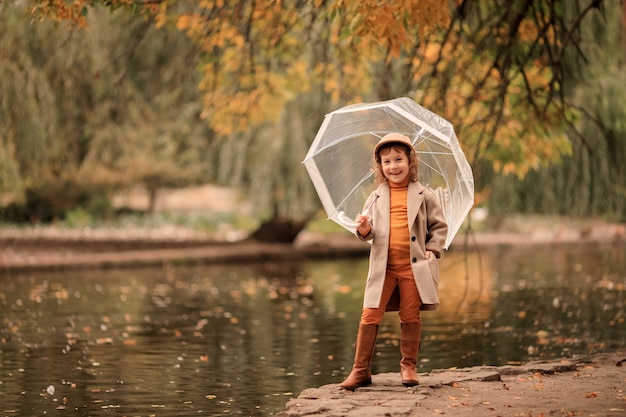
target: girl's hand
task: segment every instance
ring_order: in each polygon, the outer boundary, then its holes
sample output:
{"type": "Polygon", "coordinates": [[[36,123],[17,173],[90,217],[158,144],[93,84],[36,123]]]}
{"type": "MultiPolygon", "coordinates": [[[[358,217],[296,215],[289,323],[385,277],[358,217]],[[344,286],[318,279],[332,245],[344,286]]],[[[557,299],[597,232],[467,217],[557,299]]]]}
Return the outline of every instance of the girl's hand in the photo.
{"type": "Polygon", "coordinates": [[[370,231],[370,227],[367,216],[361,215],[363,214],[358,214],[355,219],[355,221],[357,224],[356,229],[361,236],[366,236],[370,231]]]}
{"type": "Polygon", "coordinates": [[[425,254],[426,259],[430,259],[430,256],[437,256],[431,251],[427,250],[425,254]]]}

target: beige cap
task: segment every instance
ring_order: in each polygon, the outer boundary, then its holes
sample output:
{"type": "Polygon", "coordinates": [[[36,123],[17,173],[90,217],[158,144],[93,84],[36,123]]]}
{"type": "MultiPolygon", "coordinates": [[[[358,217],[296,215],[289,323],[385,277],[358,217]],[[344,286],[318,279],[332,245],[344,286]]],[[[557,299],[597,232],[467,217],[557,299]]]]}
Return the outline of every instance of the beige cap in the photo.
{"type": "Polygon", "coordinates": [[[373,153],[375,156],[380,147],[388,143],[401,143],[409,146],[413,151],[413,146],[410,139],[406,136],[402,134],[393,132],[395,133],[390,133],[382,137],[377,144],[374,149],[373,153]]]}

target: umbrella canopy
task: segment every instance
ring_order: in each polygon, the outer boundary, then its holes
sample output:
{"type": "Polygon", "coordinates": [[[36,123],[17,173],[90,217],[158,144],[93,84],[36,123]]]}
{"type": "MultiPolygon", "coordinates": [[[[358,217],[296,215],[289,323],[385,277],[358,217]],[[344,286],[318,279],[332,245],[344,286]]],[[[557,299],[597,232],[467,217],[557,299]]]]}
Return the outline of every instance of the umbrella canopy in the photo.
{"type": "Polygon", "coordinates": [[[354,233],[356,215],[366,210],[363,206],[368,196],[377,187],[371,165],[373,149],[379,140],[388,133],[398,132],[410,138],[417,153],[419,163],[418,174],[421,184],[433,190],[440,198],[448,226],[448,234],[444,247],[448,248],[474,203],[474,181],[471,169],[461,149],[451,123],[408,98],[399,98],[388,101],[350,105],[327,114],[303,162],[329,218],[354,233]]]}

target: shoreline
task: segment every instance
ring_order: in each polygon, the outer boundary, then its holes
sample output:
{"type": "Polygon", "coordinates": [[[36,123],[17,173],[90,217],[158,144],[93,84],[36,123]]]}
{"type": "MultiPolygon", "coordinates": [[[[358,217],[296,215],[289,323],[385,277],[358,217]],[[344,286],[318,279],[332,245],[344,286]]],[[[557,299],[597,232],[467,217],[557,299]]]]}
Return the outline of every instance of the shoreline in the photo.
{"type": "MultiPolygon", "coordinates": [[[[293,244],[265,243],[246,239],[229,241],[228,236],[213,236],[183,228],[89,230],[73,230],[47,228],[28,230],[0,230],[0,272],[42,271],[84,268],[125,268],[159,266],[165,263],[221,263],[343,258],[369,256],[369,246],[348,233],[328,235],[302,232],[293,244]]],[[[524,247],[546,245],[596,244],[626,244],[626,224],[600,224],[592,226],[579,227],[536,228],[525,232],[479,232],[457,236],[450,247],[449,251],[483,250],[505,246],[524,247]]]]}
{"type": "Polygon", "coordinates": [[[438,415],[461,417],[488,416],[500,417],[509,416],[532,417],[565,416],[612,417],[623,416],[626,411],[626,351],[597,354],[585,359],[566,359],[528,363],[523,365],[498,367],[480,366],[470,368],[437,370],[420,374],[420,385],[408,388],[401,385],[399,373],[388,373],[373,375],[371,386],[358,388],[353,392],[341,389],[337,383],[303,390],[299,396],[288,401],[284,411],[278,413],[276,417],[303,417],[310,416],[341,417],[356,416],[360,417],[438,415]]]}

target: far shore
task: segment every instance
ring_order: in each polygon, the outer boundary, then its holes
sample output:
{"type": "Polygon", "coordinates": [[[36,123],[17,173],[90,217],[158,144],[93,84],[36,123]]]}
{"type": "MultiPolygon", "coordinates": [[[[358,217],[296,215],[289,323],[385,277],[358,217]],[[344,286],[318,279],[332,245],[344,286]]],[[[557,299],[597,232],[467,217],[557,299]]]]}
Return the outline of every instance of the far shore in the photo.
{"type": "MultiPolygon", "coordinates": [[[[330,234],[302,231],[293,244],[270,244],[246,239],[244,234],[234,232],[212,235],[180,227],[165,227],[150,229],[66,229],[54,227],[39,227],[30,229],[8,228],[0,229],[0,272],[88,268],[132,267],[157,266],[167,263],[190,263],[194,262],[219,263],[319,258],[361,257],[369,255],[369,245],[360,241],[346,231],[330,234]]],[[[460,232],[450,246],[449,251],[470,250],[480,250],[507,245],[522,247],[527,246],[581,244],[626,244],[626,224],[590,221],[578,224],[559,222],[527,222],[505,231],[460,232]]]]}

